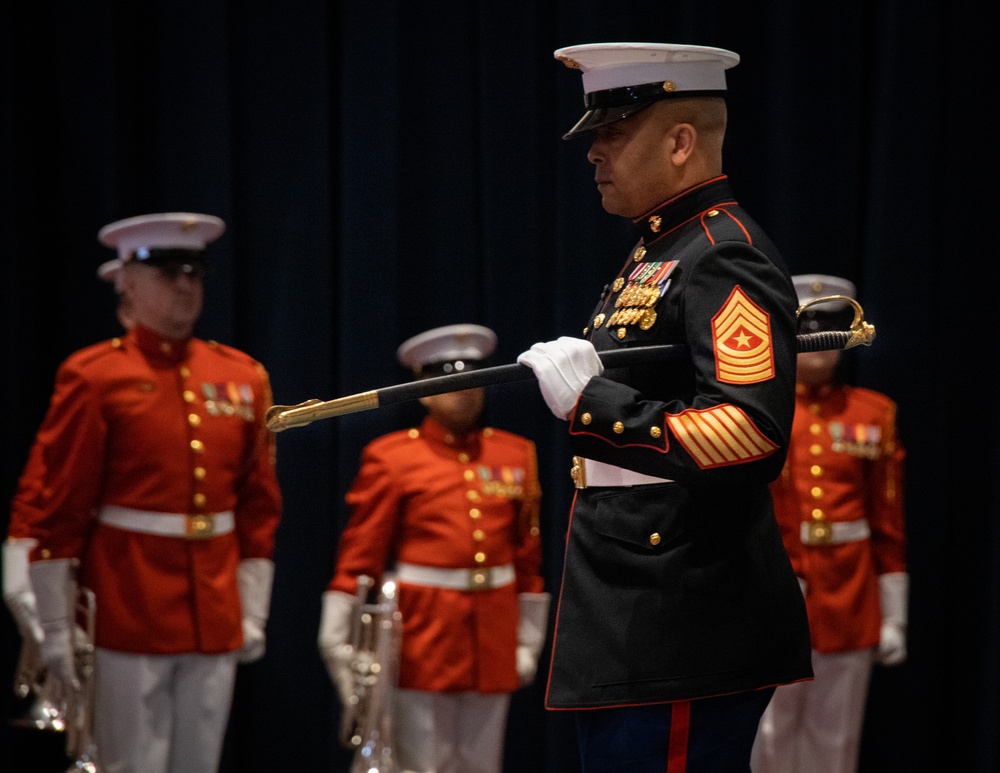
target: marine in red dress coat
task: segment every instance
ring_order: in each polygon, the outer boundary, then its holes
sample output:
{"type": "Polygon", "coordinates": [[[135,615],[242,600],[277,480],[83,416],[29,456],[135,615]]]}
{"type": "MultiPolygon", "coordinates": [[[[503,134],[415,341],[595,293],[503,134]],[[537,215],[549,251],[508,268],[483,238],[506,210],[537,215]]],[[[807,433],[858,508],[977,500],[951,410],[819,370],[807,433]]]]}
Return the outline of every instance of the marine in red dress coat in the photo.
{"type": "Polygon", "coordinates": [[[88,347],[70,356],[59,368],[50,407],[35,440],[45,471],[30,491],[21,491],[19,505],[38,543],[33,552],[34,560],[80,558],[80,583],[94,591],[97,599],[96,646],[125,652],[159,654],[227,652],[242,647],[241,611],[236,568],[243,558],[270,558],[281,502],[274,466],[274,437],[264,427],[264,414],[271,400],[267,374],[259,363],[233,348],[196,339],[169,341],[140,325],[124,336],[88,347]],[[192,532],[211,521],[211,514],[232,511],[236,528],[222,535],[191,539],[130,530],[103,522],[98,516],[107,507],[189,516],[192,532]]]}
{"type": "MultiPolygon", "coordinates": [[[[352,515],[340,538],[336,569],[325,594],[318,645],[345,707],[352,699],[351,619],[359,576],[368,575],[380,585],[390,576],[396,577],[402,630],[394,721],[396,762],[407,771],[460,770],[470,773],[500,773],[509,694],[533,679],[546,632],[549,598],[542,579],[539,522],[540,491],[534,443],[525,437],[478,425],[485,401],[482,388],[421,398],[429,413],[420,427],[388,434],[369,443],[363,450],[359,472],[346,498],[352,515]]],[[[403,343],[398,358],[419,377],[439,375],[477,366],[495,347],[495,334],[478,325],[452,325],[427,331],[403,343]]]]}
{"type": "Polygon", "coordinates": [[[896,436],[896,405],[888,396],[868,389],[837,383],[830,383],[815,387],[797,384],[796,411],[789,453],[784,469],[772,486],[776,512],[796,575],[804,580],[807,589],[806,602],[813,648],[820,652],[841,652],[876,646],[880,639],[882,616],[878,578],[883,575],[906,572],[906,541],[903,507],[902,472],[905,453],[896,436]],[[858,524],[856,539],[834,541],[846,524],[858,524]]]}
{"type": "MultiPolygon", "coordinates": [[[[799,353],[797,360],[796,404],[789,450],[780,476],[770,485],[784,544],[804,593],[811,635],[814,682],[779,687],[761,720],[753,753],[754,773],[853,773],[856,769],[872,664],[897,665],[905,660],[908,589],[903,488],[904,449],[897,437],[895,402],[884,394],[844,383],[837,372],[842,354],[838,351],[799,353]]],[[[792,277],[799,301],[806,306],[799,314],[802,332],[846,329],[853,312],[847,300],[856,297],[853,283],[839,277],[811,274],[792,277]],[[841,295],[840,300],[817,303],[818,299],[841,295]]]]}
{"type": "Polygon", "coordinates": [[[41,655],[50,675],[69,685],[77,682],[73,637],[75,586],[92,590],[96,602],[94,730],[102,766],[127,773],[209,773],[217,769],[231,701],[237,661],[250,662],[263,656],[273,574],[272,549],[281,509],[273,436],[266,430],[265,413],[272,403],[268,378],[262,365],[236,349],[192,337],[202,307],[205,246],[225,230],[221,219],[195,213],[159,213],[120,220],[101,229],[98,240],[119,252],[114,281],[125,302],[123,321],[135,325],[126,335],[85,348],[68,357],[57,370],[55,390],[15,498],[16,521],[34,541],[29,571],[42,629],[41,655]]]}
{"type": "Polygon", "coordinates": [[[514,691],[519,686],[515,663],[518,621],[518,593],[542,593],[538,520],[539,494],[534,444],[526,438],[489,427],[455,437],[432,418],[425,418],[420,428],[396,432],[375,440],[364,449],[359,473],[346,499],[354,515],[341,537],[336,573],[329,589],[354,594],[359,574],[382,577],[387,566],[396,563],[470,571],[470,577],[483,568],[513,564],[515,582],[486,590],[459,590],[400,582],[399,599],[403,628],[399,684],[400,688],[441,691],[469,690],[485,693],[514,691]]]}

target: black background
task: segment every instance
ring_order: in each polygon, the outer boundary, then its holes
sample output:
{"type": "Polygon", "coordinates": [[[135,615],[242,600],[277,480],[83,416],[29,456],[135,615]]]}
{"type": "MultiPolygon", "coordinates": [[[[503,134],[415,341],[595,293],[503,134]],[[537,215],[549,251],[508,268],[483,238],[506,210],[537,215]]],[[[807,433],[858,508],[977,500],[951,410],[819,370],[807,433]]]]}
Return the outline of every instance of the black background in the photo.
{"type": "MultiPolygon", "coordinates": [[[[50,395],[56,366],[73,350],[117,333],[111,288],[95,279],[95,267],[112,255],[95,240],[100,226],[120,218],[157,211],[199,211],[223,217],[228,231],[209,249],[212,267],[199,335],[239,346],[268,366],[277,403],[331,398],[396,383],[403,377],[393,354],[402,339],[432,326],[461,322],[488,324],[500,335],[495,364],[510,362],[534,341],[579,334],[604,282],[614,275],[634,239],[626,222],[601,210],[584,141],[559,139],[583,109],[580,79],[551,57],[561,45],[620,40],[693,43],[734,49],[743,60],[730,74],[730,123],[725,164],[738,197],[779,245],[793,273],[826,272],[853,279],[877,336],[873,346],[846,353],[851,379],[897,399],[906,459],[911,587],[909,661],[875,673],[862,748],[861,771],[999,770],[1000,543],[996,395],[996,250],[995,39],[981,4],[966,0],[850,3],[565,0],[561,2],[362,2],[194,0],[183,2],[13,0],[0,6],[0,250],[4,421],[0,497],[9,501],[50,395]]],[[[338,706],[315,647],[320,598],[332,569],[346,491],[363,442],[420,417],[408,404],[325,421],[279,434],[279,470],[287,508],[277,536],[275,584],[266,659],[240,670],[223,771],[347,770],[335,738],[338,706]]],[[[551,417],[532,385],[490,388],[489,421],[537,440],[544,493],[545,572],[551,590],[558,588],[570,487],[564,426],[551,417]]],[[[542,710],[540,684],[514,696],[506,770],[573,773],[576,753],[568,716],[542,710]]],[[[2,723],[0,767],[45,768],[45,739],[2,723]]],[[[8,689],[20,643],[6,609],[0,616],[0,694],[7,718],[23,710],[8,689]]]]}

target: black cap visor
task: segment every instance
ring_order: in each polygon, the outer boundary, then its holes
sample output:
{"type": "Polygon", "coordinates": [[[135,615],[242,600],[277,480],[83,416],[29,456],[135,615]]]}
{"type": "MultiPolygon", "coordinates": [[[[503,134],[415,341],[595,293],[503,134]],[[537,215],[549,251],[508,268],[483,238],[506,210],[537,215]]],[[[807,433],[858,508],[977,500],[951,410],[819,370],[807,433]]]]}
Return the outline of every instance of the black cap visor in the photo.
{"type": "Polygon", "coordinates": [[[585,95],[585,106],[588,110],[577,123],[562,138],[569,139],[580,134],[618,121],[635,114],[657,101],[668,98],[725,97],[725,90],[679,91],[667,90],[668,81],[651,83],[593,92],[585,95]]]}
{"type": "Polygon", "coordinates": [[[571,138],[599,127],[613,123],[628,117],[638,112],[652,104],[652,100],[645,103],[625,105],[614,107],[589,109],[570,130],[562,136],[564,140],[571,138]]]}
{"type": "Polygon", "coordinates": [[[130,259],[139,263],[159,268],[172,277],[181,274],[187,274],[195,276],[203,276],[206,266],[204,251],[194,249],[174,248],[139,248],[131,254],[130,259]]]}

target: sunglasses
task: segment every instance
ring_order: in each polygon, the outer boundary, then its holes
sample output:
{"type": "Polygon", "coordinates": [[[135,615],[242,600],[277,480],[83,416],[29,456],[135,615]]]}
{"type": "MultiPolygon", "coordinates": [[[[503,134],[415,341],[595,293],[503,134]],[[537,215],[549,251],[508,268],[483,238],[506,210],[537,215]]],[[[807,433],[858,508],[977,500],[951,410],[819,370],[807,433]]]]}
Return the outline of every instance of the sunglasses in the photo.
{"type": "Polygon", "coordinates": [[[162,264],[151,266],[158,270],[166,279],[173,280],[183,275],[193,279],[203,279],[207,271],[204,264],[167,262],[162,264]]]}
{"type": "Polygon", "coordinates": [[[165,278],[173,280],[182,275],[188,276],[194,279],[204,279],[206,269],[203,252],[199,250],[160,248],[156,249],[140,248],[133,253],[133,258],[137,263],[158,269],[165,278]]]}

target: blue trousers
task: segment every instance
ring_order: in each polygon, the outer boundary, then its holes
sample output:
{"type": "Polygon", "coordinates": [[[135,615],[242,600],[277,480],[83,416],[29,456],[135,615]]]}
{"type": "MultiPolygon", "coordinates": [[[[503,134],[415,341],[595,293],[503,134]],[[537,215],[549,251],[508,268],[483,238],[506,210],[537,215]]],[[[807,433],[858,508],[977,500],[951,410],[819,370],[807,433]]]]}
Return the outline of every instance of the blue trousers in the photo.
{"type": "Polygon", "coordinates": [[[582,773],[734,773],[749,773],[751,752],[760,719],[774,691],[767,689],[718,697],[654,705],[576,711],[582,773]]]}

